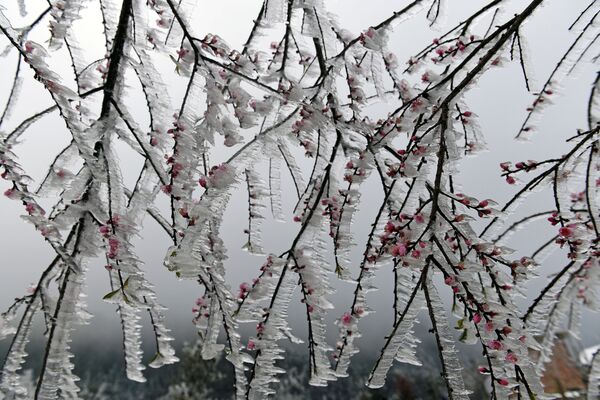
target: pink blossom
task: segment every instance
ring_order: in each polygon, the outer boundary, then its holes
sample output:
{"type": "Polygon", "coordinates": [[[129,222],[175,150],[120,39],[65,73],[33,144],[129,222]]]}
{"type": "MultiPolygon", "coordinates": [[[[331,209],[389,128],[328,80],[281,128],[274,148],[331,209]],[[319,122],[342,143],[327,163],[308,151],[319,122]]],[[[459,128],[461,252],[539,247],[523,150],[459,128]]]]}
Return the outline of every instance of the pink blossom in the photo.
{"type": "Polygon", "coordinates": [[[108,258],[113,259],[117,257],[117,253],[119,249],[120,245],[120,244],[117,238],[111,237],[108,241],[109,246],[109,250],[108,255],[107,253],[108,258]]]}
{"type": "Polygon", "coordinates": [[[251,339],[249,339],[246,348],[251,351],[255,349],[256,347],[256,343],[251,339]]]}
{"type": "Polygon", "coordinates": [[[473,322],[477,324],[482,321],[482,317],[479,313],[475,313],[473,316],[473,322]]]}
{"type": "Polygon", "coordinates": [[[456,284],[456,278],[453,276],[447,276],[444,281],[446,285],[452,286],[456,284]]]}
{"type": "Polygon", "coordinates": [[[405,256],[407,254],[407,250],[408,250],[405,244],[403,243],[398,243],[391,248],[391,254],[395,257],[401,256],[405,256]]]}
{"type": "Polygon", "coordinates": [[[188,49],[181,47],[177,52],[178,56],[181,58],[185,57],[185,56],[189,51],[188,49]]]}
{"type": "Polygon", "coordinates": [[[388,221],[385,226],[384,230],[386,231],[384,232],[390,233],[394,232],[396,228],[396,226],[393,221],[388,221]]]}
{"type": "Polygon", "coordinates": [[[573,234],[573,229],[569,226],[564,226],[566,227],[561,227],[559,230],[559,235],[565,238],[568,238],[572,236],[573,234]]]}
{"type": "Polygon", "coordinates": [[[245,296],[249,291],[251,287],[247,282],[242,282],[244,283],[240,284],[239,289],[238,298],[243,299],[245,296]]]}
{"type": "Polygon", "coordinates": [[[28,202],[27,204],[26,202],[25,209],[26,211],[30,216],[31,214],[32,216],[36,209],[36,205],[34,203],[28,202]]]}
{"type": "Polygon", "coordinates": [[[179,174],[183,169],[183,165],[181,163],[175,162],[177,163],[174,163],[171,169],[171,174],[174,178],[178,176],[179,174]]]}
{"type": "Polygon", "coordinates": [[[515,354],[515,353],[509,350],[506,355],[505,358],[505,360],[511,363],[515,364],[518,362],[518,358],[515,354]]]}
{"type": "Polygon", "coordinates": [[[501,350],[503,346],[501,342],[498,340],[490,340],[488,343],[488,347],[494,350],[501,350]]]}
{"type": "Polygon", "coordinates": [[[346,326],[348,326],[352,323],[353,319],[352,315],[350,313],[346,312],[347,313],[344,313],[341,319],[342,323],[346,326]]]}
{"type": "Polygon", "coordinates": [[[26,41],[24,44],[24,48],[26,53],[31,54],[33,52],[34,48],[34,44],[30,41],[26,41]]]}

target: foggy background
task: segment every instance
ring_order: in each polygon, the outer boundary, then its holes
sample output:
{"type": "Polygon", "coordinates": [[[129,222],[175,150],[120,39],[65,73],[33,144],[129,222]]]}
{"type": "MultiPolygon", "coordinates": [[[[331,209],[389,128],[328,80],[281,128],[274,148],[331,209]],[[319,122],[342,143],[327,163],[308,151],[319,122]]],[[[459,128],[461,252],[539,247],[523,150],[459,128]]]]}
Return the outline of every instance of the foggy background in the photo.
{"type": "MultiPolygon", "coordinates": [[[[515,141],[514,137],[519,130],[533,96],[526,91],[519,65],[516,61],[501,68],[487,71],[466,97],[466,102],[477,115],[490,151],[462,161],[456,181],[461,183],[463,192],[481,199],[492,198],[501,205],[520,188],[504,183],[498,164],[503,161],[539,160],[562,155],[565,150],[564,140],[574,135],[577,128],[586,128],[586,105],[597,67],[585,62],[574,74],[560,83],[563,88],[554,97],[555,104],[548,108],[530,142],[515,141]]],[[[20,219],[24,209],[20,203],[0,196],[0,309],[4,311],[15,297],[22,296],[52,259],[53,253],[33,227],[20,219]]],[[[148,280],[154,284],[159,301],[168,308],[166,322],[179,343],[195,338],[195,329],[191,322],[194,300],[204,292],[196,282],[179,280],[162,266],[169,239],[152,219],[146,218],[141,236],[134,242],[148,280]]],[[[522,36],[526,41],[532,90],[537,91],[576,36],[566,29],[590,1],[586,0],[547,0],[523,28],[522,36]]],[[[262,0],[199,0],[192,29],[198,38],[212,32],[220,35],[234,48],[241,48],[260,9],[262,0]]],[[[75,344],[101,346],[120,351],[121,329],[114,305],[103,302],[101,297],[110,291],[103,260],[90,262],[87,278],[88,309],[94,316],[89,325],[80,327],[74,332],[75,344]]],[[[29,129],[16,149],[22,166],[36,182],[40,182],[56,154],[70,139],[59,114],[51,113],[29,129]]],[[[243,230],[247,221],[246,189],[242,184],[234,194],[227,210],[221,233],[228,250],[228,279],[234,287],[257,276],[264,257],[251,256],[240,248],[245,242],[243,230]]],[[[391,35],[390,50],[396,53],[401,64],[436,37],[488,2],[451,0],[447,4],[445,16],[437,30],[429,29],[424,12],[398,26],[391,35]]],[[[380,268],[377,283],[381,290],[368,294],[368,302],[377,312],[362,320],[360,326],[363,336],[358,342],[360,349],[372,352],[378,351],[385,335],[389,332],[392,319],[392,272],[390,264],[380,268]]],[[[338,16],[340,25],[356,34],[379,22],[410,2],[383,0],[325,0],[330,10],[338,16]]],[[[282,170],[285,222],[274,222],[269,216],[264,224],[263,240],[265,251],[277,254],[286,249],[299,228],[292,220],[291,210],[295,201],[292,183],[287,170],[282,170]]],[[[356,276],[358,265],[372,220],[382,199],[379,178],[373,174],[362,188],[361,206],[354,223],[355,242],[353,275],[356,276]]],[[[53,103],[26,65],[23,69],[25,80],[18,105],[1,130],[8,133],[25,118],[53,103]]],[[[516,249],[519,256],[527,255],[554,234],[553,228],[543,219],[513,236],[507,245],[516,249]]],[[[77,21],[75,26],[86,49],[102,58],[104,52],[100,22],[95,5],[82,15],[87,22],[77,21]]],[[[529,298],[521,304],[528,304],[551,274],[566,261],[564,253],[556,252],[546,259],[539,271],[540,278],[530,283],[529,298]]],[[[329,315],[331,323],[349,308],[354,285],[342,283],[332,274],[330,279],[338,290],[331,300],[337,306],[329,315]]],[[[0,104],[5,104],[16,64],[16,55],[13,50],[9,56],[0,60],[0,104]]],[[[120,155],[125,184],[132,187],[141,166],[141,158],[124,147],[120,155]]],[[[14,12],[7,15],[16,27],[27,24],[48,5],[43,1],[27,1],[29,17],[24,20],[19,17],[12,0],[0,0],[0,4],[14,12]]],[[[515,214],[515,219],[534,209],[543,211],[554,209],[547,191],[532,194],[515,214]]],[[[297,336],[306,336],[305,307],[297,300],[290,309],[291,326],[297,336]]],[[[600,343],[600,320],[591,313],[584,324],[583,342],[587,345],[600,343]]],[[[172,73],[167,79],[173,104],[177,110],[186,80],[172,73]]],[[[63,48],[53,58],[64,81],[70,85],[71,72],[63,48]]],[[[48,36],[46,23],[41,23],[31,34],[33,41],[44,42],[48,36]]],[[[510,1],[504,11],[504,19],[523,8],[528,1],[510,1]]],[[[330,325],[330,344],[337,338],[337,327],[330,325]]],[[[151,339],[148,321],[144,320],[146,339],[151,339]]],[[[0,194],[10,186],[6,181],[0,181],[0,194]]],[[[38,333],[32,341],[41,345],[43,337],[38,333]]],[[[166,196],[160,194],[160,201],[166,206],[166,196]]],[[[449,299],[448,290],[444,288],[440,291],[449,299]]],[[[374,114],[384,112],[382,107],[374,110],[374,114]]],[[[0,43],[4,46],[7,40],[0,36],[0,43]]],[[[489,24],[489,16],[480,23],[489,24]]],[[[144,103],[137,110],[144,113],[144,103]]]]}

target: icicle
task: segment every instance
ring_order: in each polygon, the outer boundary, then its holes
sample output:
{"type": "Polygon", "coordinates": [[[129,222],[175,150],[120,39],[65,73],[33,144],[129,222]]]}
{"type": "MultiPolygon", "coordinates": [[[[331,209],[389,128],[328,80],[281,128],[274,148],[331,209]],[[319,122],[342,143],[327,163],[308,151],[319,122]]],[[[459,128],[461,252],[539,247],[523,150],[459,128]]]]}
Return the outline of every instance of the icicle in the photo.
{"type": "Polygon", "coordinates": [[[11,116],[20,96],[23,82],[23,78],[18,71],[13,86],[11,90],[11,96],[5,107],[4,113],[0,114],[0,119],[4,120],[4,121],[8,120],[11,116]]]}
{"type": "Polygon", "coordinates": [[[303,180],[303,175],[301,170],[297,164],[294,157],[291,153],[287,144],[283,141],[279,141],[279,148],[281,153],[291,175],[295,185],[300,193],[305,190],[306,186],[303,180]]]}
{"type": "Polygon", "coordinates": [[[332,349],[326,342],[326,326],[325,322],[326,312],[334,307],[326,298],[333,293],[328,281],[328,276],[331,272],[325,267],[329,264],[323,258],[325,242],[317,237],[319,231],[310,233],[306,231],[295,252],[295,259],[298,269],[304,302],[307,308],[307,316],[310,326],[309,342],[310,360],[310,377],[309,384],[315,386],[326,386],[327,382],[335,379],[329,360],[329,353],[332,349]],[[312,235],[316,235],[313,240],[312,235]]]}
{"type": "Polygon", "coordinates": [[[379,250],[374,242],[375,233],[384,231],[385,224],[382,219],[386,204],[394,188],[395,182],[388,192],[383,204],[376,218],[376,225],[373,226],[372,231],[374,235],[369,237],[360,267],[360,273],[356,281],[355,296],[349,312],[344,313],[337,323],[340,330],[340,337],[336,345],[336,351],[334,355],[335,364],[333,369],[337,377],[346,377],[351,357],[360,351],[355,345],[354,340],[362,336],[358,327],[360,319],[368,315],[369,311],[366,299],[365,294],[376,289],[372,282],[379,264],[369,261],[370,256],[379,254],[379,250]]]}
{"type": "Polygon", "coordinates": [[[107,41],[106,46],[108,53],[112,48],[112,42],[115,36],[118,23],[120,10],[119,7],[119,2],[112,0],[103,0],[100,2],[100,6],[103,19],[103,25],[106,41],[107,41]]]}
{"type": "Polygon", "coordinates": [[[144,300],[149,306],[148,312],[149,312],[157,347],[156,349],[156,353],[149,363],[149,366],[153,368],[159,368],[165,365],[172,364],[179,361],[178,357],[175,356],[175,350],[171,343],[174,339],[171,335],[169,330],[165,325],[165,314],[166,308],[157,303],[154,292],[145,295],[144,300]]]}
{"type": "MultiPolygon", "coordinates": [[[[218,324],[223,326],[225,333],[227,345],[227,359],[234,367],[236,390],[237,397],[240,398],[245,394],[247,386],[247,382],[244,363],[253,362],[252,358],[248,354],[241,352],[240,336],[237,323],[234,317],[236,308],[236,304],[223,277],[223,263],[219,261],[215,270],[221,273],[216,274],[211,270],[208,278],[212,284],[212,288],[214,292],[214,297],[218,305],[217,315],[221,316],[221,322],[218,324]]],[[[217,337],[214,337],[212,346],[214,350],[222,346],[216,344],[217,337]]]]}
{"type": "Polygon", "coordinates": [[[18,0],[19,12],[21,17],[25,17],[27,15],[27,11],[26,7],[25,0],[18,0]]]}
{"type": "Polygon", "coordinates": [[[455,340],[449,327],[445,309],[442,302],[432,281],[428,279],[426,283],[427,287],[427,293],[430,310],[429,311],[436,331],[434,332],[437,338],[438,345],[441,349],[440,356],[442,360],[444,372],[444,378],[447,383],[450,399],[468,399],[471,392],[465,388],[462,373],[462,368],[455,345],[455,340]]]}
{"type": "Polygon", "coordinates": [[[385,66],[381,54],[371,53],[369,67],[370,65],[370,73],[376,92],[378,96],[383,98],[385,95],[385,88],[383,78],[383,74],[385,70],[385,66]]]}
{"type": "MultiPolygon", "coordinates": [[[[161,21],[158,25],[163,28],[168,28],[167,38],[166,36],[165,44],[170,47],[178,46],[181,44],[183,37],[183,31],[173,14],[173,10],[171,10],[169,6],[166,6],[164,13],[160,15],[161,21]]],[[[192,14],[196,5],[196,2],[191,0],[181,0],[176,3],[175,11],[188,27],[191,25],[190,21],[190,17],[192,14]]]]}
{"type": "Polygon", "coordinates": [[[427,20],[430,21],[430,25],[442,25],[445,13],[446,5],[446,0],[434,0],[431,5],[427,13],[427,20]]]}
{"type": "Polygon", "coordinates": [[[528,113],[516,137],[517,139],[527,140],[535,130],[536,126],[539,122],[544,111],[553,104],[561,85],[557,84],[576,67],[588,49],[587,45],[595,40],[596,32],[593,28],[594,24],[598,19],[598,14],[594,14],[592,18],[583,29],[565,53],[563,57],[557,64],[545,83],[535,95],[532,104],[527,109],[528,113]]]}
{"type": "Polygon", "coordinates": [[[53,162],[46,176],[35,193],[41,196],[47,196],[60,190],[68,191],[69,186],[75,177],[71,170],[74,166],[75,162],[79,160],[77,147],[72,142],[60,152],[53,162]]]}
{"type": "MultiPolygon", "coordinates": [[[[154,124],[153,128],[152,137],[156,139],[156,145],[162,147],[164,140],[161,140],[160,132],[164,134],[167,128],[166,126],[160,126],[170,119],[171,100],[168,95],[168,89],[154,64],[151,56],[147,50],[144,49],[136,51],[141,61],[137,63],[130,61],[143,87],[150,114],[153,116],[154,124]]],[[[135,121],[129,116],[128,121],[135,121]]]]}
{"type": "MultiPolygon", "coordinates": [[[[139,311],[126,303],[122,303],[118,308],[122,326],[123,336],[123,344],[126,368],[126,372],[128,379],[139,382],[147,381],[142,372],[146,368],[142,363],[142,356],[143,352],[141,348],[141,328],[139,311]]],[[[118,285],[114,278],[111,279],[118,285]]]]}
{"type": "Polygon", "coordinates": [[[412,349],[415,343],[415,339],[412,333],[412,328],[416,320],[418,314],[424,306],[424,298],[422,293],[418,288],[418,282],[414,289],[415,295],[406,305],[404,315],[398,320],[389,336],[375,365],[370,374],[367,384],[369,388],[381,388],[385,383],[386,376],[395,358],[399,358],[404,362],[413,362],[410,356],[412,351],[407,355],[405,351],[405,345],[412,349]]]}
{"type": "Polygon", "coordinates": [[[9,348],[9,352],[2,365],[0,385],[0,393],[9,396],[13,396],[17,399],[24,399],[29,398],[34,394],[28,393],[18,373],[21,369],[27,355],[26,350],[26,346],[30,339],[33,317],[40,305],[39,299],[35,297],[28,306],[22,318],[16,333],[9,348]]]}
{"type": "MultiPolygon", "coordinates": [[[[411,325],[405,324],[405,329],[400,331],[403,338],[403,343],[396,353],[395,358],[397,361],[417,366],[423,366],[417,355],[417,346],[421,341],[416,336],[414,330],[414,324],[420,323],[416,318],[411,325]]],[[[407,302],[411,295],[411,291],[415,286],[413,279],[413,273],[410,269],[402,268],[394,271],[397,277],[395,296],[396,296],[396,312],[400,312],[407,304],[407,302]]],[[[400,314],[394,317],[399,318],[400,314]]]]}
{"type": "Polygon", "coordinates": [[[260,309],[260,321],[257,327],[257,339],[254,344],[257,352],[251,374],[251,379],[248,384],[248,399],[259,400],[263,399],[275,393],[270,384],[277,382],[276,375],[286,372],[275,366],[276,361],[282,358],[283,349],[276,343],[285,337],[285,332],[289,331],[287,320],[288,309],[297,280],[291,271],[287,261],[273,259],[275,268],[268,268],[272,275],[268,280],[277,292],[273,294],[272,302],[266,313],[260,309]]]}
{"type": "Polygon", "coordinates": [[[281,165],[281,158],[274,152],[269,159],[269,196],[272,215],[278,221],[283,221],[284,218],[282,208],[281,171],[280,173],[281,165]]]}
{"type": "Polygon", "coordinates": [[[314,38],[319,38],[320,42],[324,49],[324,53],[325,58],[335,55],[338,50],[336,46],[337,42],[334,32],[339,31],[334,17],[327,10],[323,0],[303,0],[300,4],[304,11],[304,15],[302,27],[302,34],[314,38]]]}
{"type": "Polygon", "coordinates": [[[52,5],[51,16],[52,14],[53,19],[50,23],[50,31],[52,36],[49,45],[51,49],[56,50],[61,47],[67,35],[67,31],[72,25],[74,21],[80,18],[79,14],[82,7],[82,0],[62,0],[52,5]]]}
{"type": "Polygon", "coordinates": [[[254,254],[264,254],[262,243],[262,224],[265,217],[264,215],[266,208],[266,197],[269,193],[263,181],[259,176],[255,168],[247,168],[245,172],[248,194],[248,210],[249,214],[248,221],[248,226],[245,230],[247,237],[247,243],[242,247],[254,254]]]}
{"type": "Polygon", "coordinates": [[[375,166],[370,156],[360,151],[349,160],[344,167],[344,183],[337,182],[333,176],[330,181],[332,187],[337,187],[337,194],[325,199],[320,200],[324,203],[325,212],[330,218],[330,230],[329,235],[333,238],[334,244],[334,253],[336,261],[336,271],[341,279],[349,279],[349,271],[351,264],[351,256],[350,252],[354,244],[353,240],[352,227],[354,216],[360,205],[362,185],[366,180],[375,166]]]}
{"type": "Polygon", "coordinates": [[[80,273],[69,271],[65,273],[54,313],[52,325],[49,335],[45,356],[45,364],[38,385],[36,397],[45,400],[58,399],[60,391],[60,398],[76,398],[79,391],[76,382],[80,379],[72,373],[74,365],[70,360],[73,356],[70,352],[71,333],[76,323],[85,323],[88,317],[83,310],[82,297],[82,290],[86,269],[82,266],[80,273]]]}
{"type": "Polygon", "coordinates": [[[588,377],[587,396],[587,400],[592,400],[600,398],[600,350],[597,350],[594,354],[592,360],[590,369],[588,377]]]}
{"type": "Polygon", "coordinates": [[[266,5],[265,18],[268,23],[281,23],[286,21],[287,15],[287,5],[288,1],[294,1],[292,0],[266,0],[266,5]]]}

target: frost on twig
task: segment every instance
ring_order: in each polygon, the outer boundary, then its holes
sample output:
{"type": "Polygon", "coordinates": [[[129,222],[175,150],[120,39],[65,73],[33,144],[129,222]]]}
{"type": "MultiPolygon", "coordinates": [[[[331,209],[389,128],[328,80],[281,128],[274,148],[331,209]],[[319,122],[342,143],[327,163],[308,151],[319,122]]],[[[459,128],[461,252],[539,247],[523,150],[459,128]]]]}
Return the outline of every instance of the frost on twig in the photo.
{"type": "MultiPolygon", "coordinates": [[[[286,341],[306,344],[311,386],[322,386],[346,376],[353,356],[358,353],[362,328],[373,311],[368,300],[381,270],[393,273],[388,311],[392,322],[366,383],[374,389],[383,386],[394,361],[421,366],[416,324],[429,321],[449,399],[469,398],[457,342],[475,346],[481,353],[477,372],[489,376],[489,398],[541,398],[543,363],[551,358],[554,339],[563,328],[578,333],[582,310],[598,308],[600,196],[598,78],[592,84],[587,109],[587,126],[568,138],[564,149],[549,159],[502,162],[499,174],[509,185],[520,185],[505,204],[462,191],[461,161],[486,149],[486,134],[468,94],[482,76],[515,60],[534,99],[517,136],[529,136],[558,88],[556,83],[583,62],[598,59],[598,4],[594,1],[570,22],[574,37],[540,88],[530,79],[533,67],[528,50],[525,25],[536,17],[543,0],[530,0],[513,14],[500,12],[507,1],[492,0],[444,32],[444,9],[453,5],[443,0],[413,0],[357,34],[344,28],[322,0],[265,0],[241,49],[234,48],[215,32],[198,37],[195,0],[99,1],[103,44],[98,60],[80,44],[77,28],[89,14],[90,1],[60,0],[36,16],[22,0],[0,11],[3,59],[15,74],[0,119],[0,174],[7,184],[3,196],[22,205],[24,217],[56,255],[34,286],[0,315],[0,338],[10,340],[0,377],[1,394],[16,398],[76,398],[79,392],[70,350],[72,332],[88,318],[83,302],[87,265],[101,258],[107,272],[105,301],[115,308],[120,318],[127,377],[143,383],[146,366],[156,368],[178,361],[160,302],[136,252],[134,237],[142,235],[146,215],[158,223],[170,245],[163,264],[179,278],[198,282],[200,294],[192,306],[203,358],[213,359],[223,352],[235,371],[235,398],[260,399],[276,395],[286,341]],[[54,112],[61,117],[70,140],[56,153],[40,181],[33,180],[21,165],[17,150],[35,124],[54,112]],[[241,246],[262,258],[253,281],[233,284],[223,229],[228,205],[242,205],[247,214],[241,246]],[[412,19],[442,30],[416,54],[397,54],[390,43],[395,28],[412,19]],[[34,393],[28,393],[20,374],[37,315],[45,321],[44,354],[34,393]],[[546,218],[548,235],[537,250],[521,255],[506,246],[512,233],[546,218]],[[530,278],[546,273],[544,254],[563,251],[566,262],[522,310],[515,299],[528,291],[530,278]],[[13,121],[23,103],[23,84],[31,75],[53,103],[20,121],[13,121]],[[278,220],[291,219],[293,234],[279,252],[262,235],[271,228],[269,212],[278,220]],[[515,220],[512,213],[535,189],[550,196],[551,204],[515,220]],[[141,161],[134,186],[127,186],[120,151],[123,145],[141,161]],[[148,315],[155,346],[147,366],[143,359],[142,316],[148,315]],[[306,332],[291,332],[288,310],[299,299],[306,332]],[[364,238],[354,224],[360,213],[371,206],[376,212],[364,238]],[[340,283],[352,288],[351,300],[333,312],[335,293],[340,283]],[[56,59],[59,50],[66,53],[70,69],[59,74],[56,59]],[[17,28],[9,18],[17,13],[32,23],[17,28]],[[333,344],[328,336],[332,314],[339,335],[333,344]],[[51,26],[40,41],[35,27],[42,22],[51,26]],[[172,81],[182,82],[182,95],[170,94],[172,81]],[[256,330],[244,338],[242,327],[250,323],[256,330]],[[441,300],[452,298],[451,311],[441,300]]],[[[589,394],[598,393],[598,355],[592,363],[589,394]]]]}

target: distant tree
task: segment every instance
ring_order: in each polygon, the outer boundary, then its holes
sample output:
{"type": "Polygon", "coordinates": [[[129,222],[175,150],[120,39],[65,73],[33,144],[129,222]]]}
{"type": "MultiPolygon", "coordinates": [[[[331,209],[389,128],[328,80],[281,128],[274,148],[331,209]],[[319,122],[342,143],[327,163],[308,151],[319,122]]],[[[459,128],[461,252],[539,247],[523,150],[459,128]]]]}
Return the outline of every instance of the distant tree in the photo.
{"type": "Polygon", "coordinates": [[[225,367],[226,361],[221,354],[213,360],[203,360],[201,353],[202,349],[201,346],[186,346],[183,351],[181,363],[178,369],[178,373],[175,378],[175,383],[169,386],[168,394],[163,398],[166,400],[189,400],[212,399],[220,399],[233,398],[231,391],[233,383],[233,374],[226,374],[230,370],[225,367]]]}
{"type": "MultiPolygon", "coordinates": [[[[16,63],[13,85],[0,120],[0,172],[8,184],[4,197],[23,203],[25,218],[57,254],[30,292],[17,299],[0,318],[0,335],[11,340],[7,357],[2,361],[0,387],[6,398],[76,398],[79,390],[69,351],[72,331],[87,318],[82,302],[84,278],[89,260],[104,257],[110,289],[103,299],[115,304],[121,319],[127,377],[143,382],[140,315],[148,312],[157,343],[151,368],[177,362],[163,310],[131,243],[146,214],[156,221],[172,243],[164,264],[179,277],[198,281],[205,294],[196,300],[194,321],[202,341],[201,358],[214,359],[224,352],[233,369],[236,398],[262,399],[273,394],[284,339],[296,340],[289,328],[287,310],[297,291],[305,308],[308,333],[308,368],[311,385],[320,386],[347,375],[362,321],[370,311],[365,299],[379,266],[392,262],[395,279],[393,293],[394,321],[368,379],[369,388],[381,387],[394,360],[419,365],[413,326],[421,311],[430,319],[449,399],[468,398],[455,341],[478,345],[482,354],[479,372],[490,375],[490,398],[533,398],[544,391],[539,379],[557,330],[566,321],[573,330],[582,307],[597,307],[599,236],[598,79],[593,83],[589,98],[587,126],[576,128],[554,158],[502,163],[501,174],[509,184],[520,185],[506,205],[460,192],[458,161],[483,149],[485,137],[475,112],[479,106],[466,104],[465,96],[482,75],[512,61],[519,63],[534,98],[517,137],[533,135],[537,118],[557,94],[559,81],[578,63],[597,60],[600,2],[569,2],[582,8],[572,25],[573,41],[541,88],[530,88],[523,27],[548,0],[527,0],[518,13],[501,14],[510,0],[491,0],[415,54],[394,54],[387,45],[392,27],[424,13],[427,24],[436,24],[444,7],[458,4],[441,0],[414,0],[357,35],[338,25],[321,0],[264,0],[244,47],[232,50],[218,34],[196,37],[191,0],[55,0],[42,13],[29,14],[30,1],[5,2],[0,14],[5,74],[16,63]],[[56,157],[42,182],[33,182],[20,165],[15,151],[32,125],[51,113],[59,113],[72,140],[56,157]],[[267,255],[255,280],[231,289],[221,226],[230,199],[248,208],[245,249],[267,255]],[[282,174],[290,174],[298,202],[292,206],[298,231],[282,254],[273,254],[260,237],[266,211],[283,218],[282,174]],[[352,260],[353,221],[370,174],[380,183],[381,195],[368,237],[362,258],[352,260]],[[561,247],[565,263],[524,312],[515,305],[515,297],[527,284],[544,251],[561,247]],[[44,317],[47,343],[33,393],[26,391],[19,374],[36,314],[44,317]],[[548,218],[548,242],[532,254],[514,256],[502,243],[507,234],[538,218],[548,218]],[[55,104],[6,129],[12,110],[29,106],[18,99],[22,82],[34,79],[44,88],[55,104]],[[338,314],[339,340],[334,347],[326,342],[326,313],[331,309],[332,279],[343,279],[356,286],[351,300],[338,314]],[[104,49],[83,49],[77,28],[86,7],[97,7],[99,16],[82,22],[104,27],[104,49]],[[546,187],[555,204],[516,221],[509,218],[516,205],[535,189],[546,187]],[[116,144],[124,143],[144,160],[135,187],[124,185],[116,144]],[[182,99],[170,99],[163,77],[175,73],[187,82],[182,99]],[[455,335],[439,291],[449,290],[460,333],[455,335]],[[71,78],[58,74],[56,53],[61,48],[72,66],[71,78]],[[49,22],[50,32],[45,44],[31,41],[32,31],[49,22]],[[239,323],[256,323],[253,337],[241,340],[239,323]],[[214,162],[220,145],[233,148],[226,162],[214,162]],[[142,97],[147,111],[143,116],[133,106],[142,97]],[[387,110],[382,117],[370,112],[377,103],[387,110]],[[247,190],[246,199],[231,195],[238,186],[247,190]],[[540,348],[540,359],[529,357],[530,348],[540,348]],[[301,150],[313,165],[304,171],[301,150]],[[31,23],[16,27],[19,13],[31,23]],[[350,275],[352,265],[360,267],[357,276],[350,275]],[[434,284],[437,275],[447,286],[434,284]]],[[[599,376],[592,376],[590,393],[598,393],[599,376]]],[[[599,371],[597,356],[592,370],[599,371]]]]}

